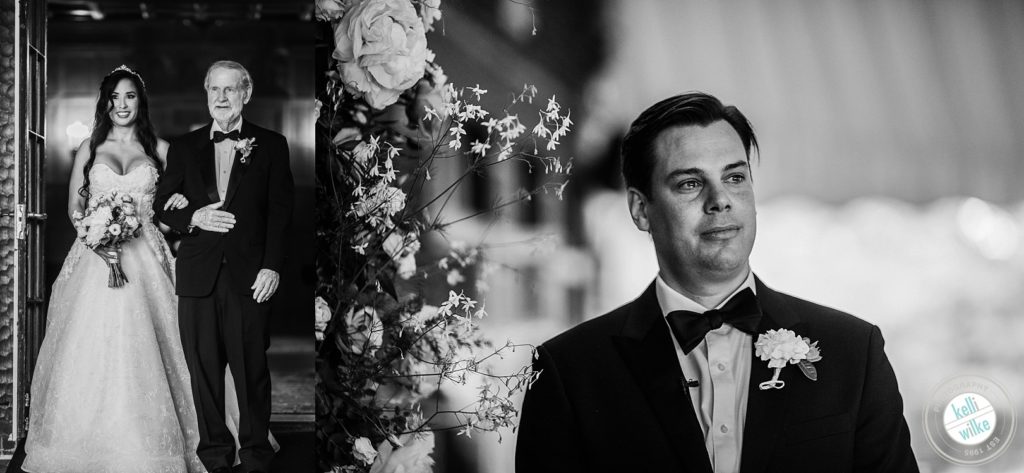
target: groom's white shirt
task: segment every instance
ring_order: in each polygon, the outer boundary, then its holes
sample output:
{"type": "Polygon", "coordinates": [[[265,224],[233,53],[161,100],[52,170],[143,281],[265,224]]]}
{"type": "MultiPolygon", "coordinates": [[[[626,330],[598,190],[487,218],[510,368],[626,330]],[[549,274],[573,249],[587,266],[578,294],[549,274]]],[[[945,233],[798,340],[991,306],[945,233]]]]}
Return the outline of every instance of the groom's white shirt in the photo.
{"type": "MultiPolygon", "coordinates": [[[[699,387],[689,389],[691,403],[704,434],[706,448],[715,473],[729,473],[739,471],[742,448],[742,440],[747,404],[753,336],[724,323],[720,328],[710,331],[702,342],[688,354],[684,353],[674,335],[672,339],[683,374],[689,380],[699,380],[699,387]]],[[[701,313],[711,310],[669,287],[659,275],[656,279],[656,295],[664,317],[674,310],[685,310],[701,313]]],[[[720,308],[736,294],[744,289],[749,288],[756,293],[753,273],[749,272],[744,282],[714,309],[720,308]]]]}
{"type": "MultiPolygon", "coordinates": [[[[221,203],[225,200],[227,189],[234,160],[234,150],[235,140],[226,139],[218,143],[214,143],[215,153],[215,163],[218,191],[221,203]]],[[[240,116],[235,125],[229,130],[222,130],[218,123],[214,120],[212,123],[210,134],[210,139],[213,140],[214,132],[218,132],[226,133],[237,130],[241,131],[242,121],[240,116]]]]}

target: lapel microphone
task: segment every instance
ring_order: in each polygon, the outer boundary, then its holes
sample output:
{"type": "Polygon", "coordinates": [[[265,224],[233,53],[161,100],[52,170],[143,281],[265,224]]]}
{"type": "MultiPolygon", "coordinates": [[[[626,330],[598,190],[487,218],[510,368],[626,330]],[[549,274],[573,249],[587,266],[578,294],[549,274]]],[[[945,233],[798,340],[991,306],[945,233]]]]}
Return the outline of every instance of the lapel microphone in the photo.
{"type": "Polygon", "coordinates": [[[700,384],[698,380],[694,379],[686,379],[685,377],[681,377],[680,380],[683,386],[683,387],[690,388],[695,388],[700,386],[700,384]]]}

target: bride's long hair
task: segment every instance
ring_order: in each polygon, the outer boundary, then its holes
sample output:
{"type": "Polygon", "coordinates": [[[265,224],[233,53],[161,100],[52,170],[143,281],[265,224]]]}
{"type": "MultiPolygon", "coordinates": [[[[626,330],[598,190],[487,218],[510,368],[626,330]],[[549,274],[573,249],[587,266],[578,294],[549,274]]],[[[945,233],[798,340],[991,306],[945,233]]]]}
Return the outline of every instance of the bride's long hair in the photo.
{"type": "Polygon", "coordinates": [[[88,200],[90,196],[89,187],[89,174],[95,160],[97,147],[105,141],[113,126],[109,113],[113,106],[112,95],[115,89],[122,79],[129,79],[135,86],[139,101],[134,125],[136,137],[142,145],[145,153],[152,161],[160,176],[163,170],[157,155],[157,137],[149,115],[148,96],[143,82],[137,74],[125,69],[119,68],[104,77],[100,85],[100,90],[94,114],[94,125],[89,142],[89,157],[84,167],[84,179],[82,187],[78,190],[79,194],[88,200]]]}

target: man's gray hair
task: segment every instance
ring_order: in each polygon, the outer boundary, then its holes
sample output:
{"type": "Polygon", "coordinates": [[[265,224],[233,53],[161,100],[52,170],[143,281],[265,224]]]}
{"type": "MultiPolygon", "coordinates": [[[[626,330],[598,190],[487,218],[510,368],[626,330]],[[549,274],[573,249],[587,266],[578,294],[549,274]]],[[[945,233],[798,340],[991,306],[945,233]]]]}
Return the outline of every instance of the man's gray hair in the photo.
{"type": "Polygon", "coordinates": [[[241,76],[241,83],[242,89],[248,91],[250,97],[251,96],[253,85],[251,77],[247,69],[238,62],[227,60],[220,60],[211,64],[206,73],[204,80],[204,89],[209,87],[210,76],[212,71],[217,68],[231,69],[240,72],[241,76]]]}

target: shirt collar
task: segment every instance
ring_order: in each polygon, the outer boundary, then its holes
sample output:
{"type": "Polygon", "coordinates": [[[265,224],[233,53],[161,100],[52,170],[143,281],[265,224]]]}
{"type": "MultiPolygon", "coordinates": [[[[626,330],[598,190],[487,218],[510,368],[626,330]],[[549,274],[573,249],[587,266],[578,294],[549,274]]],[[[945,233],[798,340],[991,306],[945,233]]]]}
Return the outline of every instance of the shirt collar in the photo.
{"type": "Polygon", "coordinates": [[[242,125],[243,120],[240,118],[232,129],[225,132],[219,125],[216,120],[213,121],[210,132],[210,139],[212,140],[214,136],[214,132],[218,132],[227,133],[237,130],[240,132],[242,125]]]}
{"type": "MultiPolygon", "coordinates": [[[[699,313],[703,313],[709,310],[697,302],[673,289],[667,284],[659,274],[656,279],[656,295],[664,317],[667,316],[670,312],[678,310],[685,310],[699,313]]],[[[720,308],[734,296],[744,289],[749,288],[756,294],[756,290],[755,279],[752,271],[748,271],[748,275],[741,285],[732,292],[720,303],[714,309],[720,308]]]]}

